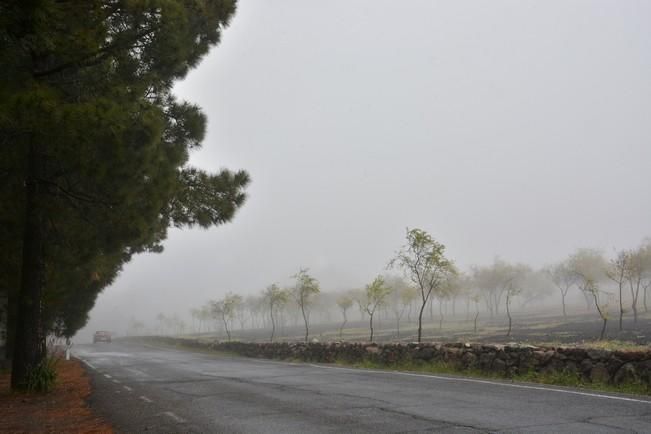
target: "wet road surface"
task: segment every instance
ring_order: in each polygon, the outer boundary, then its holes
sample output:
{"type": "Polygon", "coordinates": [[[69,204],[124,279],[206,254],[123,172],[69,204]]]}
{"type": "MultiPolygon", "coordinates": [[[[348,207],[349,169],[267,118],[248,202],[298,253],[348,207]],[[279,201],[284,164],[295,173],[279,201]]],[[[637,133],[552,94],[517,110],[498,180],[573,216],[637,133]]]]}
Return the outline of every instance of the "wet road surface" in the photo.
{"type": "Polygon", "coordinates": [[[402,432],[503,432],[507,433],[536,432],[606,433],[621,432],[651,432],[651,400],[631,395],[604,394],[582,390],[446,376],[351,369],[332,366],[272,361],[184,351],[140,344],[115,342],[109,344],[77,345],[74,352],[86,365],[94,387],[91,406],[112,423],[118,432],[241,433],[402,432]]]}

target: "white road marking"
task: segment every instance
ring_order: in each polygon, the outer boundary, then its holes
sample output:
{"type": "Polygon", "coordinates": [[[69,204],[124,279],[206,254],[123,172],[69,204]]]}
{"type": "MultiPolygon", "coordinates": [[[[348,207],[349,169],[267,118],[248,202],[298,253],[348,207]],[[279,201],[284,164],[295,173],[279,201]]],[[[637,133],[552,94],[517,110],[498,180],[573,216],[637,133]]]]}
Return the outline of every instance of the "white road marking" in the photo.
{"type": "Polygon", "coordinates": [[[119,380],[115,379],[112,380],[112,381],[117,384],[121,383],[120,382],[119,380]]]}
{"type": "Polygon", "coordinates": [[[309,366],[324,369],[344,370],[354,372],[362,372],[376,374],[412,376],[447,381],[456,381],[491,385],[523,389],[544,391],[569,394],[598,398],[638,403],[651,404],[651,400],[647,400],[624,397],[600,394],[596,393],[584,392],[547,387],[524,385],[520,384],[506,383],[470,378],[450,377],[422,374],[394,371],[388,371],[360,369],[337,367],[309,364],[309,366]]]}
{"type": "Polygon", "coordinates": [[[131,392],[133,389],[128,386],[124,385],[123,388],[128,391],[131,392]]]}
{"type": "Polygon", "coordinates": [[[148,403],[152,403],[153,401],[145,396],[141,396],[138,398],[148,403]]]}
{"type": "Polygon", "coordinates": [[[107,379],[111,379],[112,377],[108,374],[104,374],[104,375],[107,379]]]}
{"type": "Polygon", "coordinates": [[[89,367],[95,370],[97,370],[97,369],[94,365],[87,361],[83,359],[80,359],[81,361],[89,367]]]}
{"type": "Polygon", "coordinates": [[[168,416],[174,420],[178,423],[185,423],[186,421],[186,420],[178,416],[172,412],[171,411],[167,411],[162,414],[164,414],[168,416]]]}

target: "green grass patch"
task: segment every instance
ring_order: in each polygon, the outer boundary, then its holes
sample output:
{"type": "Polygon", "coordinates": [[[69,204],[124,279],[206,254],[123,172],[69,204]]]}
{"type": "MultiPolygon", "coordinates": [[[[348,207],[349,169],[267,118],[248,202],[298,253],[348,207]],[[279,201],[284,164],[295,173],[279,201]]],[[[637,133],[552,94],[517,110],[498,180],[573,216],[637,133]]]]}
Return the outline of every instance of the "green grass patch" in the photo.
{"type": "Polygon", "coordinates": [[[363,369],[434,374],[451,375],[514,382],[534,383],[548,385],[553,385],[581,389],[599,391],[642,395],[651,396],[651,390],[647,384],[629,383],[618,385],[606,383],[586,381],[579,373],[553,371],[544,373],[532,371],[522,374],[518,374],[509,377],[495,372],[472,369],[465,369],[457,365],[441,361],[426,362],[413,360],[389,364],[385,364],[371,360],[366,360],[358,362],[349,362],[345,360],[337,360],[335,364],[339,366],[344,366],[363,369]]]}

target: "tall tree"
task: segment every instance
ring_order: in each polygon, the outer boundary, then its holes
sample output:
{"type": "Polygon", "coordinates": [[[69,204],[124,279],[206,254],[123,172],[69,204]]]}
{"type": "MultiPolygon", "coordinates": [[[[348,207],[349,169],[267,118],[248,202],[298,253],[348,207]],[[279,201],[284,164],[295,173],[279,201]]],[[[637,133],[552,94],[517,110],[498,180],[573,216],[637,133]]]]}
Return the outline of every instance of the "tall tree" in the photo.
{"type": "Polygon", "coordinates": [[[315,296],[320,293],[319,283],[316,279],[308,274],[309,269],[301,269],[296,275],[292,276],[296,281],[294,288],[292,290],[292,296],[299,307],[304,321],[305,331],[304,341],[308,343],[309,331],[309,310],[315,296]]]}
{"type": "Polygon", "coordinates": [[[179,0],[91,0],[81,5],[74,1],[45,0],[37,2],[4,2],[0,7],[0,56],[4,61],[0,87],[0,142],[12,145],[0,147],[1,198],[3,218],[14,231],[1,233],[22,255],[20,259],[0,257],[2,271],[9,273],[19,290],[10,292],[11,330],[13,350],[12,388],[24,387],[28,373],[44,360],[44,335],[55,328],[69,334],[81,326],[98,292],[109,283],[134,253],[160,250],[168,226],[207,226],[227,222],[242,203],[248,178],[245,172],[209,174],[187,166],[188,152],[202,143],[206,121],[197,107],[176,100],[171,93],[173,82],[183,77],[217,43],[236,6],[233,0],[195,2],[179,0]]]}
{"type": "Polygon", "coordinates": [[[397,252],[396,257],[391,260],[388,266],[401,268],[405,275],[419,290],[421,304],[418,319],[418,342],[421,342],[423,313],[433,291],[438,290],[448,277],[455,272],[453,263],[444,256],[445,246],[435,240],[426,232],[420,229],[407,229],[406,236],[406,244],[397,252]]]}

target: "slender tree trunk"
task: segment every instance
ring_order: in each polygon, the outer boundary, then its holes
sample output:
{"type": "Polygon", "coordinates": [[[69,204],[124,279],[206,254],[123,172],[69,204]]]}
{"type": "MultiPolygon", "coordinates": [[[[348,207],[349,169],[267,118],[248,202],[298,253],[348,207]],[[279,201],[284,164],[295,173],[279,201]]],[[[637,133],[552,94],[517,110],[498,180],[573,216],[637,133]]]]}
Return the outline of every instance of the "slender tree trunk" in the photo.
{"type": "Polygon", "coordinates": [[[467,297],[465,302],[466,308],[466,319],[467,321],[470,317],[470,301],[471,301],[469,297],[467,297]]]}
{"type": "Polygon", "coordinates": [[[229,330],[227,321],[225,316],[222,316],[223,321],[224,325],[228,340],[230,343],[231,337],[231,335],[229,330]]]}
{"type": "Polygon", "coordinates": [[[635,288],[633,284],[632,277],[630,281],[629,279],[629,284],[631,292],[632,299],[631,303],[634,316],[634,323],[637,327],[638,314],[637,309],[637,304],[639,295],[640,283],[640,279],[637,279],[637,282],[635,286],[635,288]]]}
{"type": "MultiPolygon", "coordinates": [[[[397,339],[400,339],[400,322],[401,316],[397,316],[396,318],[397,324],[397,339]]],[[[404,313],[404,310],[403,311],[404,313]]]]}
{"type": "Polygon", "coordinates": [[[418,322],[418,327],[417,342],[421,344],[422,336],[422,321],[423,313],[425,309],[428,300],[424,300],[419,311],[418,322]]]}
{"type": "Polygon", "coordinates": [[[272,331],[270,339],[270,342],[273,342],[273,340],[275,332],[275,320],[273,314],[273,305],[272,305],[270,310],[270,314],[272,326],[272,331]]]}
{"type": "Polygon", "coordinates": [[[440,315],[439,322],[439,330],[442,330],[443,320],[444,320],[443,307],[443,300],[439,300],[439,317],[440,315]]]}
{"type": "Polygon", "coordinates": [[[306,344],[308,342],[309,332],[308,325],[308,321],[304,307],[304,303],[301,303],[301,310],[304,321],[305,327],[305,335],[304,340],[306,344]]]}
{"type": "Polygon", "coordinates": [[[347,319],[346,310],[342,310],[344,320],[340,328],[339,333],[339,337],[341,341],[342,338],[343,330],[347,322],[347,319]]]}
{"type": "Polygon", "coordinates": [[[507,337],[511,335],[512,325],[512,319],[510,311],[510,298],[509,294],[507,294],[506,301],[506,310],[509,322],[508,331],[506,337],[507,335],[507,337]]]}
{"type": "Polygon", "coordinates": [[[369,312],[370,322],[369,321],[370,328],[370,341],[372,344],[373,340],[374,331],[373,326],[373,320],[374,312],[370,313],[369,312]]]}
{"type": "Polygon", "coordinates": [[[43,209],[43,187],[40,182],[43,177],[43,157],[35,145],[31,144],[29,152],[28,176],[25,182],[26,199],[25,206],[25,223],[23,239],[22,273],[17,303],[18,307],[12,362],[11,385],[14,390],[24,388],[30,371],[42,363],[45,357],[45,341],[42,324],[42,295],[45,284],[44,245],[45,231],[43,209]]]}
{"type": "Polygon", "coordinates": [[[568,317],[567,316],[566,311],[566,300],[565,302],[566,296],[566,292],[565,294],[562,290],[561,292],[562,298],[562,309],[564,318],[568,317]]]}
{"type": "Polygon", "coordinates": [[[476,335],[477,331],[477,320],[479,315],[479,311],[477,309],[474,319],[474,332],[476,335]]]}
{"type": "Polygon", "coordinates": [[[619,279],[621,280],[618,282],[619,288],[619,303],[620,307],[619,318],[619,330],[622,331],[623,329],[623,317],[624,313],[623,302],[623,294],[622,292],[623,280],[619,279]]]}

